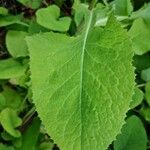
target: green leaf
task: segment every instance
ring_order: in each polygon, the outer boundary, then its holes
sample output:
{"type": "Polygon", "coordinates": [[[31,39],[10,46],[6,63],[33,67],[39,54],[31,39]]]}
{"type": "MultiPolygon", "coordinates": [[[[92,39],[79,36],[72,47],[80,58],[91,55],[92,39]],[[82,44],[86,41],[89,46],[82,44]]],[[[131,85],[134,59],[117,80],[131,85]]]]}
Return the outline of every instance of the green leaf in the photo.
{"type": "Polygon", "coordinates": [[[3,60],[0,60],[0,71],[1,69],[0,74],[0,79],[7,79],[12,78],[19,77],[23,75],[24,75],[25,72],[27,68],[27,65],[24,65],[17,61],[11,58],[3,60]]]}
{"type": "Polygon", "coordinates": [[[19,150],[17,149],[20,148],[22,144],[22,139],[21,141],[22,137],[18,138],[14,138],[12,141],[13,145],[15,148],[15,150],[19,150]]]}
{"type": "Polygon", "coordinates": [[[137,55],[141,55],[149,51],[150,49],[150,41],[149,43],[150,35],[150,31],[149,24],[147,24],[142,18],[138,18],[140,19],[137,19],[134,21],[132,26],[129,31],[129,34],[133,42],[133,46],[134,50],[137,55]]]}
{"type": "Polygon", "coordinates": [[[138,70],[140,72],[145,69],[150,67],[150,60],[149,62],[150,58],[150,54],[148,53],[141,55],[135,55],[134,58],[134,62],[133,63],[136,68],[136,70],[138,70]]]}
{"type": "Polygon", "coordinates": [[[147,82],[145,86],[145,98],[147,102],[149,105],[150,107],[150,82],[147,82]]]}
{"type": "Polygon", "coordinates": [[[38,139],[40,127],[41,121],[40,122],[39,118],[34,118],[34,121],[33,119],[32,123],[27,130],[23,133],[22,138],[22,146],[18,149],[16,150],[29,150],[30,147],[30,150],[36,150],[36,143],[38,139]]]}
{"type": "Polygon", "coordinates": [[[146,81],[150,81],[150,68],[148,68],[143,70],[142,70],[141,74],[141,78],[145,81],[148,82],[146,81]]]}
{"type": "Polygon", "coordinates": [[[14,137],[10,135],[10,134],[5,131],[4,130],[1,134],[1,137],[6,141],[11,141],[15,138],[14,137]]]}
{"type": "Polygon", "coordinates": [[[8,10],[6,8],[2,7],[0,7],[0,15],[5,15],[3,16],[8,15],[8,10]]]}
{"type": "Polygon", "coordinates": [[[150,108],[148,107],[142,107],[140,110],[140,114],[143,116],[146,121],[150,123],[150,108]]]}
{"type": "Polygon", "coordinates": [[[42,2],[42,0],[16,0],[27,7],[29,7],[33,9],[35,9],[39,8],[42,2]]]}
{"type": "Polygon", "coordinates": [[[2,112],[1,110],[0,117],[0,122],[4,129],[11,135],[17,138],[18,136],[19,138],[21,134],[20,133],[17,129],[14,129],[19,126],[20,126],[22,122],[20,118],[19,118],[14,110],[9,108],[4,109],[2,112]]]}
{"type": "Polygon", "coordinates": [[[118,15],[123,16],[127,16],[131,14],[133,10],[133,6],[132,5],[131,0],[115,0],[115,4],[114,2],[115,6],[115,14],[118,15]]]}
{"type": "Polygon", "coordinates": [[[123,126],[122,130],[122,134],[121,134],[117,136],[117,140],[114,143],[114,150],[146,150],[147,141],[147,137],[145,129],[143,125],[143,124],[139,118],[135,116],[131,116],[131,117],[127,119],[127,123],[123,126]]]}
{"type": "Polygon", "coordinates": [[[64,4],[65,0],[55,0],[55,2],[54,0],[55,4],[59,6],[60,7],[64,4]]]}
{"type": "Polygon", "coordinates": [[[61,149],[62,150],[70,149],[71,150],[105,150],[108,146],[115,138],[124,123],[125,114],[128,110],[134,89],[134,70],[131,63],[133,54],[130,41],[125,31],[122,29],[113,16],[109,20],[104,30],[101,28],[91,28],[94,13],[90,10],[84,32],[80,35],[76,37],[70,37],[66,35],[51,32],[49,33],[40,34],[27,38],[27,43],[29,47],[30,59],[31,77],[32,83],[33,99],[37,109],[38,113],[42,120],[48,132],[61,149]]]}
{"type": "Polygon", "coordinates": [[[137,11],[133,12],[131,16],[132,19],[140,18],[140,17],[144,19],[144,21],[147,21],[145,22],[150,23],[150,14],[149,16],[150,12],[150,3],[146,4],[145,3],[144,7],[143,7],[137,11]]]}
{"type": "Polygon", "coordinates": [[[6,37],[6,45],[9,52],[13,57],[17,57],[26,56],[28,55],[27,46],[25,39],[25,38],[28,34],[27,32],[19,31],[8,31],[6,37]]]}
{"type": "Polygon", "coordinates": [[[48,6],[47,8],[42,8],[40,9],[36,12],[37,22],[38,23],[42,26],[51,30],[58,31],[62,32],[67,31],[69,30],[70,22],[71,24],[71,19],[68,17],[63,17],[59,18],[60,14],[60,8],[55,5],[50,5],[52,6],[48,6]]]}
{"type": "Polygon", "coordinates": [[[4,94],[3,96],[0,92],[0,111],[4,108],[6,104],[6,100],[4,96],[4,94]]]}
{"type": "Polygon", "coordinates": [[[130,108],[132,108],[132,109],[138,106],[142,101],[144,97],[144,93],[138,88],[136,86],[135,91],[135,92],[132,98],[131,105],[130,103],[130,108]]]}
{"type": "Polygon", "coordinates": [[[49,30],[46,28],[45,28],[34,21],[32,21],[29,26],[28,32],[30,33],[28,34],[32,34],[44,32],[48,32],[49,30]]]}
{"type": "Polygon", "coordinates": [[[8,16],[0,16],[0,27],[2,27],[14,24],[19,24],[25,26],[29,26],[27,24],[21,21],[22,16],[20,15],[16,16],[10,15],[6,15],[8,16]]]}
{"type": "Polygon", "coordinates": [[[21,110],[22,109],[21,106],[22,102],[22,98],[19,93],[20,92],[18,92],[7,86],[5,86],[4,85],[3,90],[1,93],[5,99],[5,104],[2,106],[6,108],[8,107],[16,110],[21,110]]]}
{"type": "Polygon", "coordinates": [[[73,6],[74,12],[75,10],[74,20],[76,24],[77,28],[79,26],[88,14],[87,6],[88,7],[87,5],[82,3],[80,4],[81,3],[77,4],[79,3],[75,1],[74,5],[73,6]]]}
{"type": "Polygon", "coordinates": [[[54,144],[51,142],[44,142],[41,144],[40,145],[38,149],[39,150],[53,150],[54,144]]]}
{"type": "Polygon", "coordinates": [[[5,145],[1,143],[0,144],[0,150],[14,150],[14,148],[10,146],[5,145]]]}

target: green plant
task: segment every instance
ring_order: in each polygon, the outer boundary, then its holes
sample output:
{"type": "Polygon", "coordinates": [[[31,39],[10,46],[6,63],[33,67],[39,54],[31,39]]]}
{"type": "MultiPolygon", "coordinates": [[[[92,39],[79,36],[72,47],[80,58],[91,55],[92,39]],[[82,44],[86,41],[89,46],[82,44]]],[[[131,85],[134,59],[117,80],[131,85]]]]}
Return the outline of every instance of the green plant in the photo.
{"type": "Polygon", "coordinates": [[[4,7],[0,7],[0,27],[3,32],[0,38],[1,50],[2,54],[0,62],[0,121],[2,129],[0,137],[0,150],[28,150],[46,150],[52,149],[69,150],[103,150],[107,149],[116,150],[144,150],[149,149],[147,145],[149,136],[146,135],[146,127],[150,123],[149,93],[150,89],[149,82],[149,70],[150,64],[149,57],[149,29],[150,25],[149,16],[149,4],[141,5],[139,10],[135,10],[133,3],[129,0],[99,1],[92,0],[92,1],[81,2],[77,0],[73,1],[52,1],[40,0],[36,1],[28,0],[16,0],[14,5],[20,8],[16,10],[12,9],[9,3],[4,7]],[[142,142],[138,143],[139,139],[142,142]]]}

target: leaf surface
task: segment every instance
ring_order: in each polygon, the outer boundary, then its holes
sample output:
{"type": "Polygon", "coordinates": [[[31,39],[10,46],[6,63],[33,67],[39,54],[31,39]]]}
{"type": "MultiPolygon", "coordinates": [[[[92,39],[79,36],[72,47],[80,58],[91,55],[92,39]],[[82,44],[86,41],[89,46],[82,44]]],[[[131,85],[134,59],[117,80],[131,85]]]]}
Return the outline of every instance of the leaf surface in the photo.
{"type": "Polygon", "coordinates": [[[12,56],[16,58],[16,57],[27,56],[28,54],[27,48],[28,50],[26,43],[25,38],[28,34],[27,32],[19,31],[8,31],[7,35],[6,36],[6,45],[9,52],[12,56]]]}
{"type": "Polygon", "coordinates": [[[146,150],[147,138],[146,132],[144,127],[143,124],[139,118],[135,116],[131,116],[131,117],[127,119],[127,123],[123,126],[122,133],[123,134],[118,135],[117,139],[114,143],[114,150],[146,150]]]}
{"type": "Polygon", "coordinates": [[[141,74],[141,78],[145,81],[147,82],[150,81],[150,66],[149,68],[142,70],[141,74]]]}
{"type": "Polygon", "coordinates": [[[91,11],[85,25],[85,29],[83,33],[76,37],[69,37],[65,35],[51,32],[49,33],[40,34],[27,38],[27,43],[29,47],[31,76],[32,83],[33,99],[40,117],[47,130],[50,135],[62,150],[105,150],[108,146],[115,138],[124,122],[125,114],[129,108],[130,103],[134,89],[134,70],[131,63],[133,54],[130,41],[127,35],[116,21],[112,15],[104,29],[91,27],[93,16],[93,12],[91,11]]]}
{"type": "Polygon", "coordinates": [[[7,79],[12,78],[19,77],[23,75],[24,75],[26,68],[27,70],[27,65],[24,65],[14,59],[10,58],[9,59],[1,60],[0,61],[0,71],[1,69],[0,74],[0,79],[7,79]]]}
{"type": "Polygon", "coordinates": [[[30,150],[36,150],[36,146],[38,139],[40,128],[40,123],[41,123],[39,119],[40,118],[35,118],[32,122],[32,123],[27,130],[23,133],[22,138],[22,146],[17,150],[28,150],[30,146],[30,150]]]}
{"type": "Polygon", "coordinates": [[[16,127],[20,126],[22,122],[20,118],[18,117],[16,112],[12,109],[7,108],[3,110],[2,110],[0,114],[0,122],[4,129],[11,135],[17,138],[21,136],[19,135],[21,135],[19,131],[15,129],[16,127]]]}
{"type": "Polygon", "coordinates": [[[130,15],[131,14],[133,10],[133,6],[132,5],[131,0],[116,0],[114,1],[115,5],[115,12],[117,15],[126,16],[130,15]]]}
{"type": "Polygon", "coordinates": [[[27,7],[29,7],[33,9],[35,9],[39,8],[42,2],[42,0],[16,0],[27,7]]]}
{"type": "Polygon", "coordinates": [[[145,86],[145,98],[147,102],[149,105],[150,107],[150,82],[147,82],[145,86]]]}
{"type": "Polygon", "coordinates": [[[10,146],[4,145],[1,143],[0,144],[0,150],[14,150],[14,148],[10,146]]]}
{"type": "Polygon", "coordinates": [[[27,24],[21,21],[22,16],[20,15],[15,16],[11,15],[7,15],[5,16],[0,16],[0,27],[3,27],[8,26],[13,24],[17,24],[25,26],[29,26],[27,24]]]}
{"type": "Polygon", "coordinates": [[[50,6],[46,8],[42,8],[40,9],[36,12],[37,22],[38,23],[42,26],[51,30],[63,32],[66,31],[68,31],[71,21],[72,20],[68,17],[63,17],[59,18],[60,14],[60,8],[58,6],[54,5],[50,6]]]}
{"type": "Polygon", "coordinates": [[[131,105],[130,103],[130,108],[132,108],[132,109],[136,107],[140,104],[141,104],[142,101],[144,97],[144,93],[141,91],[143,90],[141,90],[137,87],[136,86],[134,93],[134,94],[132,98],[131,105]]]}
{"type": "Polygon", "coordinates": [[[4,16],[8,14],[8,10],[6,8],[2,7],[0,7],[0,15],[4,15],[4,16]]]}
{"type": "Polygon", "coordinates": [[[128,32],[132,40],[133,44],[133,48],[136,54],[139,55],[143,55],[143,54],[148,52],[150,49],[150,41],[149,43],[150,35],[150,31],[149,24],[145,22],[142,18],[138,18],[140,19],[136,19],[133,23],[132,26],[129,31],[130,32],[128,32]]]}
{"type": "Polygon", "coordinates": [[[5,86],[4,85],[3,90],[0,94],[4,97],[5,101],[5,103],[3,105],[4,108],[8,108],[8,107],[18,111],[19,110],[23,109],[22,108],[21,106],[22,102],[22,98],[19,93],[18,93],[14,90],[11,88],[7,86],[5,86]]]}

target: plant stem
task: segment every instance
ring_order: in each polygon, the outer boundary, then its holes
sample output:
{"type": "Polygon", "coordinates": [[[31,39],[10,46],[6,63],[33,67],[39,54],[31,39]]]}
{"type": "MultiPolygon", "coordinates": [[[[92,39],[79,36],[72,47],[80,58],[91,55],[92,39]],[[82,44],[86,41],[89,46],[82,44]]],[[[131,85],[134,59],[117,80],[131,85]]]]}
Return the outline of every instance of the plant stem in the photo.
{"type": "Polygon", "coordinates": [[[107,1],[108,0],[103,0],[103,2],[106,6],[110,6],[109,5],[107,1]]]}
{"type": "Polygon", "coordinates": [[[144,83],[142,84],[137,85],[138,88],[143,87],[146,85],[144,83]]]}
{"type": "Polygon", "coordinates": [[[97,2],[97,0],[91,0],[91,3],[89,5],[89,10],[92,10],[95,6],[97,2]]]}

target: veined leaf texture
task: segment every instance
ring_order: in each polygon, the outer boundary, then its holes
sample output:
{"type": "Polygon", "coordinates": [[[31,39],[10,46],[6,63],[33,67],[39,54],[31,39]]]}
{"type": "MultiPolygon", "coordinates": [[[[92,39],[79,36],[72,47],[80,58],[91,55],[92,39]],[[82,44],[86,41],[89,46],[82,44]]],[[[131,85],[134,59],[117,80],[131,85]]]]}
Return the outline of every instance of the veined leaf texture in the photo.
{"type": "Polygon", "coordinates": [[[97,27],[92,26],[94,12],[90,11],[87,20],[85,24],[85,28],[82,34],[75,37],[70,37],[63,34],[51,32],[38,34],[27,38],[27,42],[29,47],[31,76],[32,84],[33,98],[37,111],[47,131],[54,140],[57,143],[61,150],[106,150],[106,149],[120,131],[123,124],[126,113],[129,109],[129,105],[131,101],[134,89],[134,69],[132,66],[132,61],[133,53],[131,43],[125,31],[121,27],[120,25],[113,16],[110,17],[105,28],[97,27]]]}

